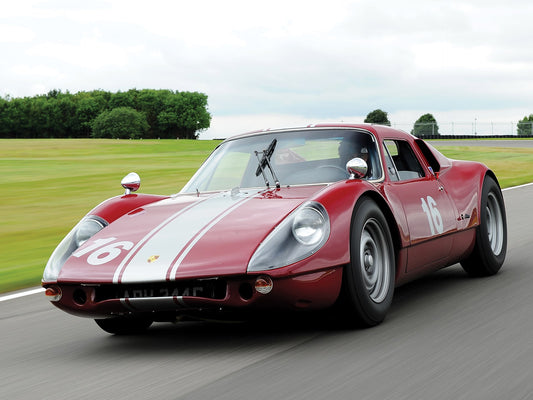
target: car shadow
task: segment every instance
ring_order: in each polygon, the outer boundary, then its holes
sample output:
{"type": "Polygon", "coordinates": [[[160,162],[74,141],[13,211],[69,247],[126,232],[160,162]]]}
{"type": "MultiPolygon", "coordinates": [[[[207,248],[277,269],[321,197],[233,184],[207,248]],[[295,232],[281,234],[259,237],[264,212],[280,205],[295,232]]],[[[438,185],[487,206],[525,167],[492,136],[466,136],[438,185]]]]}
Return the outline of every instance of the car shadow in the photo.
{"type": "Polygon", "coordinates": [[[430,315],[437,306],[456,308],[457,303],[468,300],[471,293],[476,290],[476,286],[495,277],[470,279],[460,266],[453,266],[418,279],[396,289],[392,306],[384,323],[377,327],[365,329],[348,329],[340,325],[329,310],[318,312],[278,314],[264,313],[253,321],[239,322],[188,321],[175,323],[156,323],[143,334],[119,336],[102,333],[103,340],[93,341],[93,345],[102,346],[100,350],[94,349],[90,351],[128,352],[140,350],[150,352],[163,352],[190,353],[206,351],[206,349],[227,351],[247,349],[251,350],[309,340],[322,335],[372,335],[374,330],[408,329],[409,319],[421,314],[430,315]]]}

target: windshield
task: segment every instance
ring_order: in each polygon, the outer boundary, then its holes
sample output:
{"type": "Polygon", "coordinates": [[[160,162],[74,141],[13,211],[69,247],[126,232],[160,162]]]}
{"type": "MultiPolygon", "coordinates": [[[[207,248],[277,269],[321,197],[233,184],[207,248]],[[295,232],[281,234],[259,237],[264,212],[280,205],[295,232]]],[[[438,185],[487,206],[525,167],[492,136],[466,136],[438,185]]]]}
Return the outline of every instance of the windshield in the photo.
{"type": "Polygon", "coordinates": [[[216,149],[182,190],[181,193],[231,189],[237,187],[245,188],[256,187],[263,187],[278,181],[282,186],[332,182],[348,179],[349,175],[346,171],[346,162],[355,157],[363,158],[368,163],[368,172],[365,179],[378,179],[382,176],[375,140],[369,133],[350,129],[307,130],[278,132],[262,134],[235,139],[224,142],[216,149]]]}

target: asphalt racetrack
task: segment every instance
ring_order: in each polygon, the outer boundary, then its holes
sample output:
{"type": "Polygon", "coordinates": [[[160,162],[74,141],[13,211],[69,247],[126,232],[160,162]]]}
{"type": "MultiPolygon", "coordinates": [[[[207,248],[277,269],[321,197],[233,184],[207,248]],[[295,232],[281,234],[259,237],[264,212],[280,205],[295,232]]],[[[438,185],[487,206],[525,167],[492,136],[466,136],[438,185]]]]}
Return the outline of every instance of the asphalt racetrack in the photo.
{"type": "Polygon", "coordinates": [[[533,212],[533,184],[504,191],[508,216],[509,242],[507,258],[502,271],[492,278],[469,279],[457,265],[397,289],[390,314],[382,325],[368,330],[351,330],[328,329],[324,320],[317,318],[279,322],[267,319],[256,325],[203,323],[156,324],[144,336],[120,337],[109,335],[100,330],[92,320],[73,317],[52,307],[42,293],[0,301],[0,399],[202,399],[378,399],[469,399],[533,399],[533,212]]]}

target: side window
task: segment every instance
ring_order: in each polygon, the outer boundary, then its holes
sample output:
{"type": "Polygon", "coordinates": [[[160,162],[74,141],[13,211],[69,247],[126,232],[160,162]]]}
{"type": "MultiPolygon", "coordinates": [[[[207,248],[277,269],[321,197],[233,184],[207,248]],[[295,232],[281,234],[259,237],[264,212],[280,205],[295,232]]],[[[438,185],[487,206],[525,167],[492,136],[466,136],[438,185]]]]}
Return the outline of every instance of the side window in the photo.
{"type": "Polygon", "coordinates": [[[423,170],[413,151],[408,142],[400,140],[385,140],[384,143],[387,154],[386,157],[387,166],[391,180],[395,181],[400,180],[407,180],[416,179],[424,176],[423,170]]]}
{"type": "Polygon", "coordinates": [[[388,171],[389,175],[391,181],[398,181],[399,179],[398,173],[392,157],[398,155],[397,147],[394,141],[387,140],[384,141],[385,153],[386,167],[388,171]]]}
{"type": "Polygon", "coordinates": [[[419,139],[415,141],[421,151],[429,164],[434,173],[438,173],[440,170],[440,165],[438,161],[427,145],[423,140],[419,139]]]}

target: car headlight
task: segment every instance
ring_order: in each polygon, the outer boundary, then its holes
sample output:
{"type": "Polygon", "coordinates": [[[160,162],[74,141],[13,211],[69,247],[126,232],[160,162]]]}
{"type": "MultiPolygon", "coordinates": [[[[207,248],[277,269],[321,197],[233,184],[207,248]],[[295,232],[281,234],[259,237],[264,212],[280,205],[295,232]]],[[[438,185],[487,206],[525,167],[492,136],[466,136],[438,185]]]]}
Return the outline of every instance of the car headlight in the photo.
{"type": "Polygon", "coordinates": [[[100,218],[94,217],[89,217],[84,219],[76,231],[74,236],[76,248],[80,247],[82,245],[93,236],[107,225],[106,221],[100,218]]]}
{"type": "Polygon", "coordinates": [[[330,231],[330,223],[328,214],[324,207],[318,202],[307,202],[294,211],[274,229],[258,248],[252,257],[248,265],[248,271],[262,271],[274,269],[289,265],[306,258],[313,254],[322,247],[329,237],[330,231]]]}
{"type": "Polygon", "coordinates": [[[97,216],[87,216],[78,223],[67,235],[56,248],[49,259],[44,271],[42,280],[45,282],[53,282],[57,280],[60,271],[67,259],[77,249],[98,232],[109,224],[103,219],[97,216]]]}
{"type": "Polygon", "coordinates": [[[297,241],[304,245],[312,246],[320,242],[324,236],[324,230],[329,226],[326,222],[324,215],[321,211],[316,208],[309,206],[299,209],[295,216],[292,225],[292,232],[297,241]]]}

